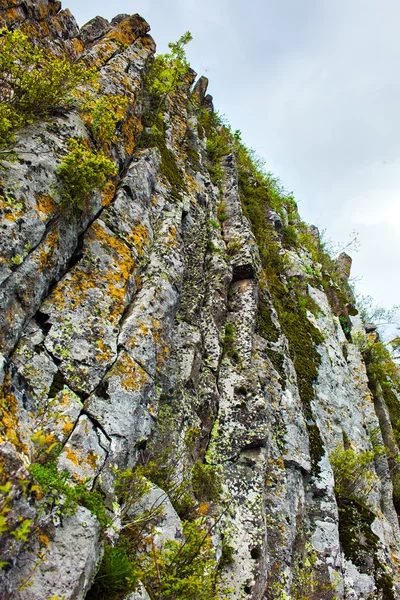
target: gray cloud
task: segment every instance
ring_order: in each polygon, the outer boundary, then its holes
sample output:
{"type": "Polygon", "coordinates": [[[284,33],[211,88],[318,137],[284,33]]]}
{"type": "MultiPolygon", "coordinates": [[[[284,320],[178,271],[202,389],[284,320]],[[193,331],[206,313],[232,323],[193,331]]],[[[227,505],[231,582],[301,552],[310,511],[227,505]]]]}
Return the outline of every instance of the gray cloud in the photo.
{"type": "Polygon", "coordinates": [[[330,237],[339,241],[346,240],[353,229],[360,231],[361,251],[354,256],[354,275],[364,278],[358,287],[386,306],[400,301],[400,280],[398,273],[400,214],[399,202],[400,182],[400,79],[397,74],[400,57],[400,39],[398,33],[400,6],[396,0],[336,0],[332,2],[316,0],[250,0],[246,3],[238,0],[172,0],[168,3],[161,0],[117,0],[112,3],[104,0],[65,0],[62,6],[70,8],[80,24],[98,14],[110,19],[119,12],[139,12],[150,23],[159,51],[166,51],[168,41],[175,40],[188,28],[195,38],[188,48],[189,59],[199,74],[205,73],[210,78],[210,90],[220,111],[226,114],[233,127],[241,129],[244,141],[266,159],[267,168],[277,174],[285,186],[294,192],[303,218],[327,229],[330,237]]]}

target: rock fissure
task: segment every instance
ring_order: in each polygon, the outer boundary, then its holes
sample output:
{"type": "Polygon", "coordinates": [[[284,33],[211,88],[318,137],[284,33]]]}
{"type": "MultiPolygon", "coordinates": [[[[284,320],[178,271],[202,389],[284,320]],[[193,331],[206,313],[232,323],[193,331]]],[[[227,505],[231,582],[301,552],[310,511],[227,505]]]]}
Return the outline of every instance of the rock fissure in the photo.
{"type": "Polygon", "coordinates": [[[102,599],[111,600],[114,569],[107,571],[107,562],[115,557],[131,571],[119,581],[118,599],[169,597],[170,576],[174,576],[174,599],[290,600],[392,600],[400,596],[399,484],[395,467],[398,453],[399,380],[386,359],[375,358],[380,346],[370,325],[366,334],[347,284],[350,262],[344,255],[339,265],[324,252],[317,230],[301,221],[293,198],[257,167],[239,136],[218,120],[203,76],[189,92],[196,76],[185,61],[183,45],[171,45],[172,56],[155,56],[155,45],[141,16],[122,15],[110,22],[98,17],[79,30],[73,18],[58,2],[25,0],[0,7],[0,25],[20,28],[47,51],[93,65],[99,74],[100,89],[92,91],[94,103],[109,96],[126,97],[112,143],[95,136],[87,116],[71,110],[17,132],[18,163],[9,163],[2,173],[0,265],[1,339],[4,356],[0,361],[0,490],[0,583],[4,598],[35,600],[52,596],[69,600],[93,597],[104,580],[102,599]],[[84,211],[60,211],[52,190],[60,188],[58,165],[71,136],[102,147],[119,167],[115,180],[88,196],[84,211]],[[175,555],[177,569],[163,570],[167,538],[180,545],[185,535],[186,543],[175,555]],[[207,560],[209,550],[231,592],[215,590],[216,564],[207,560]],[[196,552],[186,557],[195,527],[203,527],[196,552]],[[147,519],[146,508],[161,504],[166,514],[147,519]],[[99,527],[112,506],[113,531],[99,527]],[[206,570],[189,574],[201,556],[206,570]],[[139,531],[126,527],[126,519],[140,522],[139,531]],[[160,572],[150,573],[155,552],[160,572]],[[141,585],[134,590],[135,572],[140,572],[141,585]]]}

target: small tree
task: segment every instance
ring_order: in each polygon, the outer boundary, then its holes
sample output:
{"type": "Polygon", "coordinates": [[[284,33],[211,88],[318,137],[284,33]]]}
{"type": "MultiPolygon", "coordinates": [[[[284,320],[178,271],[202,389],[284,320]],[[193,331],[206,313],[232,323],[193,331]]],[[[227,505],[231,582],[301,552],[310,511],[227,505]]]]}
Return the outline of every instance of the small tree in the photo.
{"type": "Polygon", "coordinates": [[[72,92],[78,85],[93,81],[96,72],[84,65],[76,64],[65,58],[59,58],[36,46],[19,30],[11,31],[3,28],[0,32],[0,153],[7,154],[11,152],[10,148],[15,141],[15,131],[36,121],[47,117],[53,112],[62,109],[70,108],[73,102],[72,92]]]}
{"type": "Polygon", "coordinates": [[[149,75],[147,79],[147,85],[154,114],[153,121],[153,128],[158,120],[163,120],[163,116],[160,112],[167,97],[178,87],[184,84],[184,78],[190,67],[185,54],[185,47],[192,39],[192,34],[188,31],[181,36],[177,42],[168,43],[171,52],[156,56],[149,75]]]}

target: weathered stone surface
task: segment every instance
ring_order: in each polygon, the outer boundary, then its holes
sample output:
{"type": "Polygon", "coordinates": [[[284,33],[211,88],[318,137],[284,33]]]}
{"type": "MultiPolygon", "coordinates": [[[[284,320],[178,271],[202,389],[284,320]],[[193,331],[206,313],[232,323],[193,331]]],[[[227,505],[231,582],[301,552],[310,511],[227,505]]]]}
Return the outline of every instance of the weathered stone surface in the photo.
{"type": "Polygon", "coordinates": [[[125,598],[125,600],[151,600],[144,587],[143,584],[140,584],[136,591],[125,598]]]}
{"type": "Polygon", "coordinates": [[[352,261],[351,257],[347,254],[345,252],[341,252],[336,261],[337,267],[341,277],[344,280],[348,280],[350,276],[352,261]]]}
{"type": "MultiPolygon", "coordinates": [[[[293,598],[299,592],[309,600],[384,599],[381,589],[383,573],[393,580],[392,598],[399,597],[400,530],[394,505],[392,480],[398,444],[382,388],[371,397],[365,366],[357,344],[367,340],[362,322],[342,294],[338,273],[344,286],[349,272],[349,257],[339,257],[334,278],[308,248],[288,244],[284,228],[300,226],[292,205],[276,210],[263,206],[267,223],[261,256],[243,207],[235,155],[222,157],[220,184],[210,182],[206,135],[188,98],[195,75],[191,70],[173,95],[165,99],[165,147],[141,148],[151,129],[142,115],[150,107],[142,83],[156,50],[146,22],[137,15],[118,15],[110,23],[98,16],[79,31],[68,12],[50,0],[15,2],[0,10],[0,20],[27,28],[47,49],[81,58],[99,70],[99,95],[127,96],[110,154],[119,172],[104,193],[92,193],[83,210],[66,210],[61,205],[57,168],[71,137],[91,138],[87,124],[76,112],[31,126],[17,135],[21,160],[9,165],[1,182],[0,300],[2,401],[0,408],[0,485],[7,485],[0,509],[8,527],[0,541],[1,559],[8,563],[1,573],[5,597],[29,600],[52,597],[85,598],[102,554],[98,518],[80,505],[74,514],[56,514],[67,502],[58,489],[43,495],[28,469],[54,459],[66,485],[78,483],[101,490],[114,526],[103,532],[113,544],[118,540],[116,469],[136,468],[159,453],[160,466],[172,465],[173,487],[185,484],[192,493],[191,469],[196,460],[217,467],[224,490],[220,501],[193,498],[192,516],[203,515],[211,527],[217,560],[230,545],[233,560],[223,568],[232,600],[293,598]],[[378,457],[369,467],[375,484],[367,493],[368,529],[357,529],[363,560],[350,560],[343,535],[343,511],[339,510],[330,454],[345,443],[362,452],[377,444],[385,443],[391,455],[378,457]],[[314,334],[312,347],[316,369],[311,384],[299,365],[307,335],[294,344],[287,324],[298,315],[314,334]],[[22,522],[30,530],[27,542],[17,533],[22,522]],[[265,267],[265,258],[271,251],[275,273],[265,267]],[[289,312],[279,293],[292,301],[289,312]]],[[[131,516],[158,507],[154,543],[160,548],[169,539],[183,541],[182,523],[169,497],[155,484],[131,511],[131,516]]],[[[192,92],[206,110],[213,110],[205,78],[200,78],[192,92]]],[[[150,600],[142,585],[125,600],[150,600]]],[[[318,230],[310,226],[305,232],[320,250],[318,230]]]]}
{"type": "Polygon", "coordinates": [[[50,593],[57,597],[74,600],[84,598],[92,582],[92,576],[101,554],[101,546],[99,542],[100,528],[96,518],[86,508],[78,507],[75,514],[63,518],[63,523],[57,527],[54,538],[44,550],[38,563],[32,565],[32,557],[22,555],[20,559],[20,568],[13,583],[17,583],[22,589],[14,592],[13,599],[18,600],[36,600],[40,598],[48,598],[50,593]]]}
{"type": "Polygon", "coordinates": [[[107,20],[99,16],[97,16],[81,27],[79,34],[80,39],[82,40],[85,46],[92,43],[103,36],[110,31],[111,27],[107,20]]]}
{"type": "Polygon", "coordinates": [[[173,540],[181,543],[184,539],[181,520],[172,505],[167,494],[163,490],[153,484],[151,489],[142,497],[128,513],[128,516],[139,516],[144,513],[150,512],[155,514],[154,524],[157,529],[154,538],[154,543],[157,548],[162,548],[167,540],[173,540]]]}

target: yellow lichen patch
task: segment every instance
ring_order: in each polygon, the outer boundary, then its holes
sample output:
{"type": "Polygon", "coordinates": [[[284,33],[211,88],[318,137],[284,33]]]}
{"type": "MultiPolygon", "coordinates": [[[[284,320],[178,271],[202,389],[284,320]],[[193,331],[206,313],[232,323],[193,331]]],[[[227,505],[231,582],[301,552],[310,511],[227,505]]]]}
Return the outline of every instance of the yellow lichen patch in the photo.
{"type": "MultiPolygon", "coordinates": [[[[18,407],[18,401],[14,394],[11,392],[10,377],[7,373],[3,383],[0,387],[0,442],[8,441],[14,445],[18,452],[25,454],[27,457],[29,454],[29,449],[21,435],[21,426],[18,407]]],[[[24,433],[28,435],[28,431],[24,433]]]]}
{"type": "Polygon", "coordinates": [[[54,199],[48,194],[41,194],[35,193],[36,204],[35,208],[39,217],[42,221],[46,221],[48,216],[53,214],[55,212],[57,205],[54,199]]]}
{"type": "Polygon", "coordinates": [[[69,42],[71,45],[73,49],[78,55],[82,53],[84,49],[84,46],[82,42],[76,38],[71,39],[73,40],[69,40],[69,42]]]}
{"type": "Polygon", "coordinates": [[[185,172],[186,185],[191,196],[195,197],[196,193],[200,191],[200,185],[198,181],[191,175],[189,173],[185,172]]]}
{"type": "Polygon", "coordinates": [[[46,240],[45,246],[40,249],[38,258],[40,269],[43,270],[51,265],[54,254],[58,244],[59,239],[59,235],[58,231],[54,230],[48,236],[46,240]]]}
{"type": "Polygon", "coordinates": [[[118,375],[122,385],[126,390],[139,391],[148,380],[148,378],[143,368],[138,365],[127,353],[122,353],[119,358],[113,369],[113,374],[118,375]]]}
{"type": "Polygon", "coordinates": [[[143,127],[140,120],[133,116],[128,116],[125,120],[122,127],[122,133],[125,150],[127,154],[132,154],[134,150],[135,146],[135,139],[139,131],[143,130],[143,127]]]}
{"type": "Polygon", "coordinates": [[[139,325],[139,329],[144,336],[146,336],[147,335],[149,331],[149,327],[143,323],[140,323],[139,325]]]}
{"type": "Polygon", "coordinates": [[[98,455],[91,450],[90,450],[87,455],[85,459],[84,459],[87,464],[94,470],[97,468],[99,457],[99,455],[98,455]]]}
{"type": "Polygon", "coordinates": [[[198,512],[200,516],[205,516],[209,514],[210,506],[208,503],[204,503],[200,505],[198,509],[198,512]]]}
{"type": "Polygon", "coordinates": [[[114,29],[108,33],[104,38],[107,39],[114,40],[125,46],[130,46],[137,38],[136,30],[132,28],[132,17],[123,21],[114,29]]]}
{"type": "Polygon", "coordinates": [[[26,20],[25,22],[21,24],[21,31],[27,36],[32,39],[37,38],[40,36],[39,30],[37,28],[31,21],[26,20]]]}
{"type": "Polygon", "coordinates": [[[13,202],[12,200],[0,195],[0,213],[3,213],[3,218],[8,221],[15,222],[24,214],[23,205],[20,201],[18,202],[13,202]]]}
{"type": "Polygon", "coordinates": [[[74,426],[74,423],[71,421],[66,421],[63,426],[62,429],[62,431],[64,435],[68,435],[72,430],[74,426]]]}
{"type": "Polygon", "coordinates": [[[167,239],[167,243],[169,247],[175,247],[179,245],[179,243],[177,239],[177,230],[174,226],[170,226],[167,239]]]}
{"type": "Polygon", "coordinates": [[[102,196],[102,207],[106,207],[110,204],[114,197],[115,193],[116,186],[114,181],[112,180],[108,180],[103,189],[102,196]]]}
{"type": "Polygon", "coordinates": [[[148,230],[145,225],[136,225],[127,239],[134,245],[138,252],[139,256],[143,256],[146,248],[149,246],[149,241],[148,230]]]}
{"type": "Polygon", "coordinates": [[[84,62],[90,67],[100,67],[104,65],[113,55],[117,53],[119,48],[117,43],[109,39],[105,39],[95,46],[93,53],[89,54],[84,57],[84,62]]]}
{"type": "Polygon", "coordinates": [[[69,447],[70,448],[66,449],[65,454],[66,458],[70,461],[76,466],[80,465],[81,460],[81,456],[78,456],[82,453],[80,451],[79,454],[71,448],[69,447]]]}
{"type": "Polygon", "coordinates": [[[39,532],[38,536],[40,544],[46,548],[48,548],[50,545],[50,541],[48,537],[43,532],[39,532]]]}
{"type": "Polygon", "coordinates": [[[87,276],[83,276],[81,271],[77,269],[70,271],[67,277],[62,280],[49,297],[47,301],[50,305],[56,305],[58,309],[63,309],[67,302],[74,308],[84,301],[85,297],[87,291],[96,288],[96,282],[87,276]]]}
{"type": "Polygon", "coordinates": [[[8,8],[6,12],[6,19],[12,21],[17,20],[18,22],[20,14],[18,9],[16,8],[8,8]]]}
{"type": "Polygon", "coordinates": [[[111,255],[115,264],[115,269],[109,268],[106,273],[104,279],[107,285],[107,294],[111,300],[111,304],[109,310],[109,318],[114,322],[120,315],[124,308],[124,304],[126,291],[126,285],[132,273],[136,267],[136,265],[131,255],[131,251],[124,242],[112,234],[107,233],[99,223],[94,223],[91,229],[90,236],[91,241],[98,240],[106,250],[109,255],[111,255]]]}
{"type": "Polygon", "coordinates": [[[96,358],[97,358],[97,361],[104,362],[108,363],[112,358],[113,356],[113,352],[111,348],[108,344],[105,343],[103,338],[101,338],[96,341],[96,344],[98,351],[96,358]]]}

